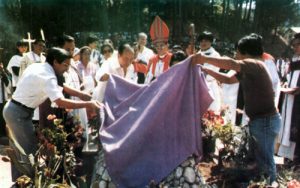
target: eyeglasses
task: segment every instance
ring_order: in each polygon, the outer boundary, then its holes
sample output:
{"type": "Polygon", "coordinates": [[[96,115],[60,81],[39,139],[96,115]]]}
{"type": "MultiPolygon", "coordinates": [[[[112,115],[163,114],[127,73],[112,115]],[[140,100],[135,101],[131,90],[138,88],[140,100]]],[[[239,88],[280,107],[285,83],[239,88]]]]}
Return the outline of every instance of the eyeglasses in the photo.
{"type": "Polygon", "coordinates": [[[61,63],[61,64],[67,67],[71,66],[70,65],[70,63],[65,62],[61,63]]]}
{"type": "Polygon", "coordinates": [[[167,45],[165,44],[156,44],[153,46],[157,49],[158,48],[163,48],[167,45]]]}
{"type": "Polygon", "coordinates": [[[107,53],[111,53],[111,50],[103,50],[103,54],[107,53]]]}

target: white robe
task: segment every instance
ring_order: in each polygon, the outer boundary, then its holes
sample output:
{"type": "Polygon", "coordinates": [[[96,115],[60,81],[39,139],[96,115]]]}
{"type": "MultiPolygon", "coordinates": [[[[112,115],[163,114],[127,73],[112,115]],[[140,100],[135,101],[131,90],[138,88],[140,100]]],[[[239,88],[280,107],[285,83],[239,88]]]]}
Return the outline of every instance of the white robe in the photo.
{"type": "MultiPolygon", "coordinates": [[[[209,110],[214,110],[212,111],[219,112],[221,109],[221,89],[216,79],[209,75],[206,76],[206,81],[208,86],[210,95],[212,96],[214,100],[211,104],[209,108],[209,110]]],[[[201,49],[198,53],[204,54],[205,55],[209,57],[220,57],[220,54],[212,47],[207,50],[203,51],[201,49]]],[[[216,72],[219,72],[219,68],[215,66],[206,63],[205,62],[203,66],[212,70],[216,72]]]]}
{"type": "MultiPolygon", "coordinates": [[[[230,121],[234,126],[236,122],[236,114],[237,102],[239,86],[239,83],[231,84],[224,84],[224,83],[221,85],[222,89],[222,105],[224,106],[228,106],[228,110],[225,115],[225,119],[229,122],[230,121]]],[[[231,70],[226,74],[230,76],[236,74],[236,72],[232,70],[231,70]]]]}
{"type": "Polygon", "coordinates": [[[20,67],[20,64],[23,57],[19,55],[14,55],[10,60],[7,66],[8,73],[9,72],[12,76],[12,86],[15,87],[17,86],[18,78],[19,80],[19,75],[15,75],[13,72],[12,67],[20,67]]]}
{"type": "MultiPolygon", "coordinates": [[[[76,69],[76,64],[72,58],[71,62],[71,66],[73,66],[69,68],[67,72],[64,73],[65,81],[65,83],[64,84],[70,87],[75,89],[80,90],[80,81],[79,76],[75,69],[76,69]]],[[[85,128],[85,130],[88,130],[88,120],[86,110],[85,108],[81,108],[79,109],[73,109],[71,113],[75,118],[79,118],[80,121],[83,128],[85,128]]],[[[82,100],[77,97],[71,96],[71,99],[79,101],[82,100]]],[[[85,134],[84,136],[86,136],[85,134]]],[[[87,134],[87,131],[86,132],[87,134]]]]}
{"type": "Polygon", "coordinates": [[[277,69],[276,65],[274,61],[270,59],[266,60],[264,62],[266,66],[268,72],[271,78],[273,88],[275,96],[275,103],[276,107],[278,106],[280,93],[280,80],[277,69]]]}
{"type": "MultiPolygon", "coordinates": [[[[296,143],[291,141],[290,140],[291,123],[292,113],[294,101],[294,95],[286,94],[282,106],[282,124],[281,129],[278,136],[278,140],[279,146],[278,155],[284,157],[288,158],[292,160],[293,160],[296,143]]],[[[291,78],[288,81],[290,89],[291,88],[297,87],[297,82],[299,78],[300,72],[300,70],[295,70],[291,78]]],[[[293,57],[292,61],[295,61],[300,60],[300,56],[296,57],[293,57]]]]}

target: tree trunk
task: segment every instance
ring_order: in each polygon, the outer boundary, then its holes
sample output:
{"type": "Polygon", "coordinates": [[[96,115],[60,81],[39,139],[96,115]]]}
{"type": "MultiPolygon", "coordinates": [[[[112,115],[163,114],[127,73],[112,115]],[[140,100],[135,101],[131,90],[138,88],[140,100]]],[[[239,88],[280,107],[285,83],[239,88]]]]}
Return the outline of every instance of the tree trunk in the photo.
{"type": "Polygon", "coordinates": [[[253,0],[250,0],[249,5],[248,14],[247,15],[247,19],[246,17],[247,22],[250,22],[250,18],[252,10],[252,6],[253,0]]]}

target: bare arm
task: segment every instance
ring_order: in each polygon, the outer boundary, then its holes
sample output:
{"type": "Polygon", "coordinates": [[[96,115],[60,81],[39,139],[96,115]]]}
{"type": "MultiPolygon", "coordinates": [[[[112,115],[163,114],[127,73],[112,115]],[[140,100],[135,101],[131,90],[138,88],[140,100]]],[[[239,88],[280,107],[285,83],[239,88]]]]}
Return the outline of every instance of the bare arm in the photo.
{"type": "Polygon", "coordinates": [[[80,98],[82,100],[86,101],[91,100],[91,95],[88,94],[78,90],[72,88],[65,85],[64,86],[63,88],[64,92],[65,92],[70,95],[73,96],[80,98]]]}
{"type": "Polygon", "coordinates": [[[226,57],[209,57],[204,55],[198,54],[197,54],[192,57],[192,63],[195,64],[202,64],[207,63],[223,69],[229,70],[233,70],[237,72],[240,72],[241,68],[240,63],[236,60],[226,57]]]}
{"type": "Polygon", "coordinates": [[[100,79],[100,81],[107,81],[109,78],[109,74],[104,74],[100,79]]]}
{"type": "Polygon", "coordinates": [[[235,76],[235,75],[230,76],[220,73],[214,71],[210,69],[204,68],[203,66],[202,70],[213,77],[217,80],[222,83],[231,84],[237,83],[239,82],[235,76]]]}
{"type": "Polygon", "coordinates": [[[95,109],[96,107],[98,110],[101,106],[101,104],[99,102],[95,101],[77,101],[69,99],[64,98],[60,98],[54,101],[59,107],[69,109],[73,109],[86,108],[95,109]]]}

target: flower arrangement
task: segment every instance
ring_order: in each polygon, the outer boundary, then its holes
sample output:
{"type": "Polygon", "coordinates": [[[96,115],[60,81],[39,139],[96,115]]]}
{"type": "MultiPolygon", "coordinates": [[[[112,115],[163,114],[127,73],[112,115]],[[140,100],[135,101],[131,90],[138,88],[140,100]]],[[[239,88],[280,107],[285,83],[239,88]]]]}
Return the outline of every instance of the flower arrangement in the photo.
{"type": "MultiPolygon", "coordinates": [[[[217,153],[219,153],[219,164],[222,164],[221,160],[227,159],[235,157],[239,155],[244,152],[241,152],[242,146],[246,147],[244,142],[245,132],[242,128],[239,128],[231,123],[232,122],[225,120],[225,116],[229,108],[223,107],[221,111],[217,113],[213,111],[209,110],[203,115],[202,120],[202,136],[203,140],[204,156],[209,158],[213,158],[215,150],[218,149],[217,153]],[[217,147],[216,145],[217,142],[217,147]]],[[[244,156],[246,154],[243,154],[243,158],[244,156]]]]}
{"type": "Polygon", "coordinates": [[[78,177],[78,173],[82,164],[79,156],[84,143],[83,134],[84,130],[80,124],[80,122],[75,120],[72,116],[68,115],[64,119],[58,119],[55,115],[49,114],[47,119],[52,122],[48,127],[42,129],[38,128],[37,131],[38,144],[39,148],[34,157],[33,167],[34,169],[34,177],[21,176],[16,183],[19,185],[23,185],[26,180],[27,187],[33,186],[38,187],[71,187],[74,185],[80,188],[79,184],[83,181],[81,177],[78,177]]]}

